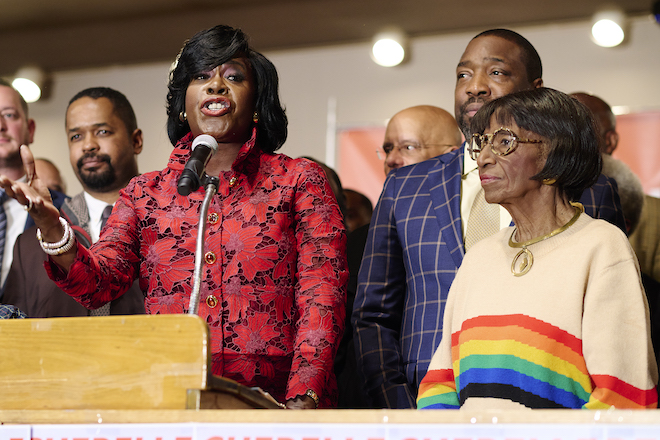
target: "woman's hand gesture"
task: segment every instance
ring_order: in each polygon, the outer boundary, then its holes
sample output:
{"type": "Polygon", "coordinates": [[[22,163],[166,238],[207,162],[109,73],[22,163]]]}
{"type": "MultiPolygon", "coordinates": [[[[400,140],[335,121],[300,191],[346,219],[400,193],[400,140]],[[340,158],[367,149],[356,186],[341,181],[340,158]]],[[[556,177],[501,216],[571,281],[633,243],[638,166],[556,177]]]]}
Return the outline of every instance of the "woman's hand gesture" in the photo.
{"type": "Polygon", "coordinates": [[[26,182],[20,182],[14,181],[5,176],[0,174],[0,185],[7,195],[15,199],[25,207],[34,220],[36,225],[41,229],[44,241],[51,242],[58,242],[62,237],[64,232],[59,220],[59,211],[52,203],[52,199],[49,191],[45,183],[38,178],[35,171],[34,158],[30,150],[26,145],[22,145],[20,149],[21,157],[26,174],[26,182]]]}

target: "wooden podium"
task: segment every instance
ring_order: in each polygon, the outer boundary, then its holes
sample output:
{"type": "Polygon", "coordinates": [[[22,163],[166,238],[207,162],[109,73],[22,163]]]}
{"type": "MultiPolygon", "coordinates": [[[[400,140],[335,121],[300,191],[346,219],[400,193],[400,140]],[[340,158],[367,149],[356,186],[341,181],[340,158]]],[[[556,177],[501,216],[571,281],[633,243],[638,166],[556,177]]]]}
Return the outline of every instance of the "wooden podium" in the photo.
{"type": "Polygon", "coordinates": [[[134,315],[124,316],[0,320],[0,410],[75,409],[227,409],[282,408],[277,402],[261,390],[249,388],[228,379],[214,376],[210,373],[209,334],[206,323],[196,315],[134,315]]]}

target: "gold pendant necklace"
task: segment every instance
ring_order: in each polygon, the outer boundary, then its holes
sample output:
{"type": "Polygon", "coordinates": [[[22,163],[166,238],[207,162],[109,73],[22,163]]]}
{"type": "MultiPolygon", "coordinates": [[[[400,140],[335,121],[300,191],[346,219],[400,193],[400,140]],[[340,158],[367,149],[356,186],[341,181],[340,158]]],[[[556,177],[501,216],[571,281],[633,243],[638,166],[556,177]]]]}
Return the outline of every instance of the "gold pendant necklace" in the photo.
{"type": "Polygon", "coordinates": [[[574,216],[564,225],[543,236],[534,238],[522,243],[513,242],[513,236],[517,233],[517,228],[513,231],[509,240],[509,246],[515,248],[522,248],[516,255],[513,260],[511,266],[511,271],[514,276],[519,277],[524,275],[530,271],[534,261],[533,255],[527,247],[531,245],[552,237],[564,231],[576,222],[580,215],[584,210],[583,205],[576,202],[571,202],[571,204],[575,210],[574,216]],[[520,263],[518,267],[516,266],[520,259],[520,263]]]}

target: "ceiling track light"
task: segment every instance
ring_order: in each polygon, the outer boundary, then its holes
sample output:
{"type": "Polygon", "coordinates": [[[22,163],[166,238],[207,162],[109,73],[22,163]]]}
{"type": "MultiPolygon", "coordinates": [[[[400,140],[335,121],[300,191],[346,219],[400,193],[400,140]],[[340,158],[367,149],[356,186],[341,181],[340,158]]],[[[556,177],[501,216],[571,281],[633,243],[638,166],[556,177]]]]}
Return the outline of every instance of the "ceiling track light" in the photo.
{"type": "Polygon", "coordinates": [[[391,67],[399,65],[406,59],[408,50],[408,39],[404,32],[397,28],[391,28],[381,31],[374,37],[371,54],[373,61],[382,66],[391,67]]]}
{"type": "Polygon", "coordinates": [[[26,66],[19,69],[11,85],[24,97],[25,101],[29,103],[38,101],[42,95],[42,91],[46,82],[46,74],[41,68],[34,66],[26,66]]]}
{"type": "Polygon", "coordinates": [[[626,21],[626,17],[623,11],[619,8],[615,6],[605,6],[600,8],[594,15],[592,19],[592,40],[598,45],[604,47],[613,47],[617,46],[623,42],[625,38],[626,21]]]}

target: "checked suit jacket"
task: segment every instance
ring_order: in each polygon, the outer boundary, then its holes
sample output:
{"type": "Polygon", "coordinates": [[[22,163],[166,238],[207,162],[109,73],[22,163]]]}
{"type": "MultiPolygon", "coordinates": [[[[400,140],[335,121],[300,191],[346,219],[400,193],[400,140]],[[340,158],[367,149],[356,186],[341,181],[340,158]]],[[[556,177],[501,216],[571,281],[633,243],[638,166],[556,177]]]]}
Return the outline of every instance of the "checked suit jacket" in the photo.
{"type": "MultiPolygon", "coordinates": [[[[352,319],[358,368],[363,376],[366,392],[373,406],[387,408],[414,408],[419,384],[426,373],[431,359],[442,338],[442,320],[448,292],[465,253],[460,212],[461,179],[464,149],[460,148],[454,151],[411,166],[401,168],[390,172],[373,215],[358,278],[358,287],[352,319]]],[[[581,199],[586,213],[593,217],[605,219],[626,230],[615,181],[601,175],[596,185],[585,191],[581,199]]]]}

